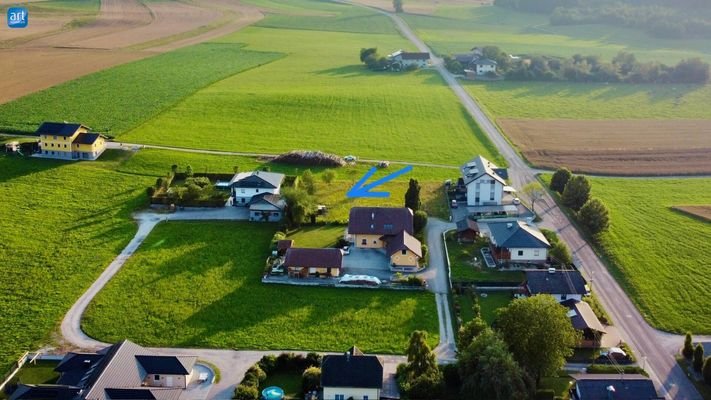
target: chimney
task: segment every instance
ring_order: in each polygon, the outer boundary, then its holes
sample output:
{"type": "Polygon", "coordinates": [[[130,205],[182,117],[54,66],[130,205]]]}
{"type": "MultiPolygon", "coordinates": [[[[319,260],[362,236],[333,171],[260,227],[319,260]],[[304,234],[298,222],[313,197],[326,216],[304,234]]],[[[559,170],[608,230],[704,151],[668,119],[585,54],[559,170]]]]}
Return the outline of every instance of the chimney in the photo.
{"type": "Polygon", "coordinates": [[[347,359],[347,362],[350,362],[351,354],[350,350],[349,352],[348,350],[345,354],[347,359]]]}

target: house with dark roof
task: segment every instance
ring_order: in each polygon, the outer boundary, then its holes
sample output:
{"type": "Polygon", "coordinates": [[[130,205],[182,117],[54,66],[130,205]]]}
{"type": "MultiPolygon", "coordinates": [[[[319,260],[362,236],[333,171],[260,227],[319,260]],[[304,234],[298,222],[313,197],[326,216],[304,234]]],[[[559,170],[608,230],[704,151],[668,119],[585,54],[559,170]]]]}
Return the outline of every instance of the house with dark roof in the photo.
{"type": "Polygon", "coordinates": [[[268,222],[278,222],[283,218],[283,214],[286,207],[286,203],[279,194],[261,193],[252,197],[248,203],[249,211],[249,221],[268,222]]]}
{"type": "Polygon", "coordinates": [[[557,301],[562,302],[568,300],[582,301],[583,296],[589,295],[589,289],[584,278],[580,272],[575,270],[560,270],[551,269],[547,270],[526,270],[523,288],[526,295],[531,296],[542,294],[552,295],[557,301]]]}
{"type": "Polygon", "coordinates": [[[281,240],[277,241],[276,245],[277,253],[278,256],[284,256],[286,252],[289,248],[293,247],[294,243],[294,240],[288,239],[284,239],[286,240],[281,240]]]}
{"type": "Polygon", "coordinates": [[[323,356],[321,367],[321,385],[323,389],[323,400],[345,400],[351,398],[355,400],[375,400],[380,399],[380,395],[383,384],[383,364],[377,356],[363,354],[355,345],[343,354],[323,356]]]}
{"type": "Polygon", "coordinates": [[[177,400],[195,376],[194,369],[197,357],[193,356],[169,356],[156,354],[125,339],[96,353],[68,353],[55,369],[61,374],[56,385],[20,385],[10,398],[14,400],[35,399],[54,400],[61,399],[84,400],[136,399],[177,400]]]}
{"type": "Polygon", "coordinates": [[[403,207],[399,208],[381,207],[355,207],[350,210],[349,217],[348,232],[354,245],[358,248],[385,249],[387,255],[390,259],[390,267],[394,270],[410,270],[419,268],[419,261],[422,256],[422,246],[419,240],[414,237],[413,220],[413,212],[409,208],[403,207]]]}
{"type": "Polygon", "coordinates": [[[567,314],[571,321],[572,326],[580,333],[580,340],[578,346],[580,348],[597,348],[601,346],[603,336],[606,332],[605,328],[597,317],[588,303],[584,301],[580,301],[573,299],[562,301],[561,304],[569,309],[567,314]]]}
{"type": "Polygon", "coordinates": [[[478,225],[482,235],[488,237],[491,243],[491,249],[492,255],[498,263],[530,263],[541,264],[546,262],[547,258],[547,252],[550,247],[550,244],[542,232],[532,225],[520,220],[500,219],[502,220],[492,219],[488,220],[479,220],[478,225]]]}
{"type": "Polygon", "coordinates": [[[249,206],[253,197],[262,194],[270,194],[275,195],[280,193],[280,188],[285,178],[285,174],[263,171],[249,171],[235,174],[230,181],[230,185],[232,196],[232,204],[235,206],[249,206]]]}
{"type": "Polygon", "coordinates": [[[40,151],[33,156],[39,157],[72,160],[97,160],[106,149],[106,138],[103,134],[89,132],[91,129],[81,124],[73,123],[67,123],[45,122],[37,129],[36,134],[40,137],[39,147],[40,151]]]}
{"type": "Polygon", "coordinates": [[[343,254],[340,249],[332,248],[299,248],[291,247],[285,250],[284,266],[287,270],[290,277],[304,278],[309,276],[326,277],[337,277],[341,275],[343,254]]]}
{"type": "Polygon", "coordinates": [[[428,66],[430,61],[430,53],[426,52],[406,52],[402,50],[398,50],[387,56],[391,69],[400,70],[412,67],[423,68],[428,66]]]}
{"type": "Polygon", "coordinates": [[[578,374],[571,377],[575,379],[575,386],[570,390],[571,400],[662,400],[664,397],[658,395],[653,383],[648,377],[638,374],[578,374]]]}

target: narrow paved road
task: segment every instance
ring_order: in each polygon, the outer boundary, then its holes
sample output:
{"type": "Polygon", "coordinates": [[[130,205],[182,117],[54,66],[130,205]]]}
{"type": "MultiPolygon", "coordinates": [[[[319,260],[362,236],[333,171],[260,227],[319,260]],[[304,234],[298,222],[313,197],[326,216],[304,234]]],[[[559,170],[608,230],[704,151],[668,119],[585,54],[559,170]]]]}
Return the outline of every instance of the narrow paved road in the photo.
{"type": "MultiPolygon", "coordinates": [[[[646,360],[645,367],[661,393],[668,398],[684,400],[702,400],[701,396],[676,363],[674,357],[682,343],[683,337],[659,332],[648,324],[593,250],[556,204],[550,196],[546,195],[542,202],[543,226],[555,230],[570,247],[584,274],[593,281],[595,290],[604,306],[614,321],[621,335],[640,359],[646,360]]],[[[441,58],[433,57],[433,65],[453,91],[467,110],[496,146],[509,165],[509,177],[513,186],[522,187],[527,183],[536,181],[536,172],[523,161],[472,97],[464,90],[460,84],[444,67],[441,58]]],[[[432,52],[398,15],[378,10],[392,18],[402,34],[422,52],[432,52]]]]}

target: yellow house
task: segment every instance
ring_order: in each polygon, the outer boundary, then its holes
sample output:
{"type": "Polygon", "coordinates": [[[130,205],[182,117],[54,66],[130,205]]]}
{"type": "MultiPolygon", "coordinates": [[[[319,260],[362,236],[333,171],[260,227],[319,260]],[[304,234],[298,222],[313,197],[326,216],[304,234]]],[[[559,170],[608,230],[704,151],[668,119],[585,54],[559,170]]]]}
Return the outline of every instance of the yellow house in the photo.
{"type": "Polygon", "coordinates": [[[62,123],[46,122],[41,125],[36,132],[40,139],[40,151],[37,156],[49,158],[72,160],[95,160],[103,153],[106,148],[106,138],[101,134],[89,132],[89,128],[80,124],[62,123]]]}
{"type": "Polygon", "coordinates": [[[390,259],[391,265],[395,267],[416,268],[419,266],[419,261],[422,256],[422,250],[421,243],[414,237],[405,231],[402,231],[396,235],[388,236],[386,249],[390,259]]]}

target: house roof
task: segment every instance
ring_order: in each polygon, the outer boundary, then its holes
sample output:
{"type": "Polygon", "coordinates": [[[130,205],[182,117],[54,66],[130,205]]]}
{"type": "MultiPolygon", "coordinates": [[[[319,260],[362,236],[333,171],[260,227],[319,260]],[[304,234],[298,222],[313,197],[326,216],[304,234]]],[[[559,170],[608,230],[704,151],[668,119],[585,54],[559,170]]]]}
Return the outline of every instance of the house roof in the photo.
{"type": "Polygon", "coordinates": [[[292,247],[294,243],[294,241],[292,240],[281,240],[277,241],[277,250],[281,251],[282,250],[286,250],[292,247]]]}
{"type": "Polygon", "coordinates": [[[147,374],[187,375],[190,374],[197,359],[197,357],[191,356],[189,357],[173,356],[141,355],[137,355],[136,358],[147,374]]]}
{"type": "Polygon", "coordinates": [[[465,66],[469,65],[470,64],[479,57],[479,56],[473,53],[459,53],[461,54],[456,54],[452,57],[461,64],[465,66]]]}
{"type": "Polygon", "coordinates": [[[497,64],[497,62],[493,60],[487,58],[483,58],[483,57],[475,60],[473,63],[477,65],[492,65],[496,66],[497,64]]]}
{"type": "Polygon", "coordinates": [[[402,250],[409,250],[419,257],[422,257],[422,251],[421,242],[417,239],[405,231],[401,231],[394,235],[390,235],[386,236],[387,245],[386,249],[389,256],[393,255],[393,254],[402,250]]]}
{"type": "Polygon", "coordinates": [[[131,388],[127,389],[119,388],[106,389],[107,399],[116,400],[178,400],[182,392],[182,390],[178,388],[131,388]]]}
{"type": "Polygon", "coordinates": [[[250,209],[252,209],[252,206],[260,205],[270,205],[280,210],[285,208],[286,202],[279,195],[268,193],[261,193],[252,197],[249,202],[250,209]]]}
{"type": "Polygon", "coordinates": [[[456,223],[457,228],[457,232],[462,232],[470,230],[472,231],[479,232],[479,227],[476,221],[467,218],[461,220],[456,223]]]}
{"type": "Polygon", "coordinates": [[[349,216],[348,233],[352,234],[392,235],[404,230],[412,235],[413,232],[413,212],[408,208],[404,207],[398,208],[376,207],[355,207],[350,210],[349,216]]]}
{"type": "Polygon", "coordinates": [[[97,139],[98,139],[103,136],[102,135],[98,133],[80,133],[73,141],[73,143],[90,145],[95,143],[97,139]]]}
{"type": "Polygon", "coordinates": [[[587,302],[572,299],[561,302],[561,305],[569,308],[568,316],[570,317],[573,327],[578,330],[590,329],[599,332],[605,332],[605,328],[595,314],[590,306],[587,302]]]}
{"type": "Polygon", "coordinates": [[[343,255],[340,249],[332,248],[295,248],[293,247],[286,250],[284,265],[287,267],[314,267],[337,268],[341,268],[343,255]]]}
{"type": "Polygon", "coordinates": [[[383,366],[378,357],[370,355],[364,355],[359,349],[354,346],[345,353],[338,355],[327,355],[323,357],[321,368],[322,373],[321,378],[321,386],[326,387],[374,388],[380,389],[383,384],[383,366]]]}
{"type": "Polygon", "coordinates": [[[394,52],[389,55],[390,58],[400,57],[404,60],[430,60],[430,52],[406,52],[402,50],[399,50],[394,52]]]}
{"type": "Polygon", "coordinates": [[[559,270],[553,273],[546,270],[525,270],[526,278],[526,285],[530,295],[545,294],[587,295],[586,282],[579,271],[569,270],[559,270]]]}
{"type": "Polygon", "coordinates": [[[72,136],[81,128],[88,130],[89,128],[81,124],[70,123],[45,122],[37,129],[36,134],[41,135],[48,135],[63,136],[68,137],[72,136]]]}
{"type": "Polygon", "coordinates": [[[464,178],[464,182],[467,186],[471,182],[477,180],[482,176],[487,175],[504,185],[506,184],[505,179],[496,172],[501,169],[480,155],[479,155],[464,165],[461,169],[462,174],[464,178]]]}
{"type": "Polygon", "coordinates": [[[8,399],[13,400],[45,400],[49,399],[54,400],[73,400],[80,393],[81,389],[77,387],[62,385],[41,385],[19,384],[17,388],[8,399]]]}
{"type": "Polygon", "coordinates": [[[236,174],[231,180],[230,183],[233,187],[246,188],[264,188],[271,189],[280,187],[285,177],[285,174],[262,171],[250,171],[236,174]]]}
{"type": "Polygon", "coordinates": [[[72,385],[78,385],[81,380],[92,367],[104,357],[103,355],[94,353],[78,353],[70,352],[64,357],[54,370],[62,374],[57,381],[57,384],[74,386],[72,385]]]}
{"type": "Polygon", "coordinates": [[[618,374],[580,374],[571,376],[576,380],[576,388],[580,394],[580,398],[584,400],[606,400],[613,399],[636,400],[654,400],[664,398],[657,394],[652,381],[647,377],[637,374],[626,374],[622,377],[618,374]],[[614,391],[610,397],[610,388],[614,388],[614,391]]]}
{"type": "Polygon", "coordinates": [[[523,221],[517,220],[505,220],[503,221],[492,221],[480,222],[480,227],[487,230],[492,241],[496,246],[504,248],[549,248],[550,244],[541,231],[523,221]]]}

